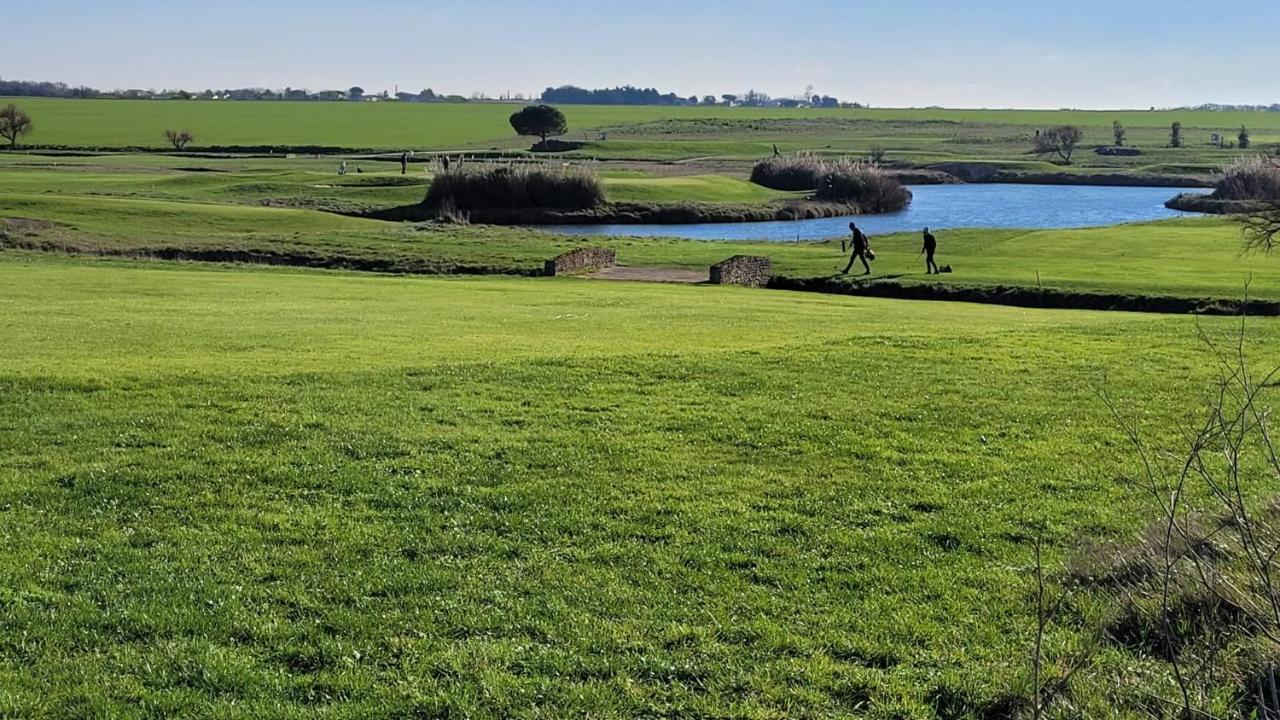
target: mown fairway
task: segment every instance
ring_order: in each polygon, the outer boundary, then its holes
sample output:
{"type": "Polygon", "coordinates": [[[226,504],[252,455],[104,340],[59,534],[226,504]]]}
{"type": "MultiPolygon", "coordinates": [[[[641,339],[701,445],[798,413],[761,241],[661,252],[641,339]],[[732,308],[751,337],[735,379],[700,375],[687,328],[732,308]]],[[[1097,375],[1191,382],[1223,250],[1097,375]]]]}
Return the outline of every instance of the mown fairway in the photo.
{"type": "MultiPolygon", "coordinates": [[[[1120,537],[1147,522],[1136,495],[1116,478],[1135,466],[1093,388],[1105,383],[1156,437],[1170,439],[1212,368],[1189,318],[860,300],[729,289],[661,287],[576,280],[416,279],[79,261],[9,252],[0,262],[0,713],[7,716],[296,718],[729,716],[740,717],[956,717],[1025,695],[1031,633],[1029,572],[1031,527],[1047,519],[1054,563],[1082,538],[1120,537]]],[[[1115,677],[1140,677],[1143,691],[1168,691],[1166,670],[1112,647],[1072,681],[1085,717],[1125,716],[1149,700],[1115,684],[1115,677]]],[[[1054,627],[1049,655],[1079,648],[1093,621],[1089,613],[1054,627]]],[[[1280,339],[1274,321],[1253,323],[1254,352],[1274,358],[1280,339]]],[[[1205,321],[1201,327],[1220,335],[1235,321],[1205,321]]]]}
{"type": "MultiPolygon", "coordinates": [[[[449,266],[479,266],[531,271],[558,253],[586,245],[617,248],[621,265],[703,269],[730,256],[743,253],[769,256],[778,273],[795,277],[830,277],[846,265],[838,243],[739,243],[652,239],[565,237],[526,229],[396,224],[350,218],[311,210],[260,206],[263,201],[309,206],[386,206],[421,192],[420,185],[400,185],[399,174],[371,174],[348,180],[280,169],[227,174],[168,172],[97,173],[42,169],[0,172],[18,192],[0,192],[0,218],[37,219],[45,223],[14,225],[9,242],[20,246],[56,250],[145,254],[161,251],[246,251],[264,254],[287,254],[329,265],[359,267],[385,261],[385,269],[411,271],[449,266]]],[[[1239,299],[1247,286],[1252,297],[1280,300],[1280,264],[1270,257],[1245,254],[1239,224],[1223,219],[1202,218],[1096,229],[1031,231],[973,230],[941,232],[940,262],[956,267],[953,275],[925,276],[918,235],[874,237],[876,281],[1059,289],[1082,292],[1239,299]]],[[[682,191],[727,194],[753,187],[739,181],[683,177],[650,179],[622,177],[608,183],[610,193],[620,189],[636,198],[672,196],[682,191]]]]}
{"type": "MultiPolygon", "coordinates": [[[[196,146],[324,146],[384,150],[528,147],[529,141],[516,139],[506,119],[519,105],[510,104],[289,103],[270,102],[77,100],[18,98],[13,101],[30,113],[38,129],[27,140],[37,145],[104,148],[165,147],[163,131],[168,128],[191,130],[197,137],[196,146]]],[[[670,120],[727,120],[738,121],[798,119],[863,120],[873,125],[866,142],[892,146],[901,133],[885,134],[885,128],[900,123],[941,130],[945,138],[964,126],[1044,127],[1070,123],[1086,127],[1097,143],[1108,142],[1110,125],[1117,119],[1141,135],[1143,144],[1165,141],[1170,123],[1180,120],[1189,132],[1189,143],[1208,142],[1206,131],[1232,134],[1243,124],[1254,130],[1256,142],[1280,142],[1280,113],[1222,113],[1170,111],[1148,112],[876,109],[868,110],[802,110],[702,107],[565,106],[573,140],[594,139],[596,129],[670,120]]],[[[610,145],[606,142],[595,154],[608,154],[610,145]]],[[[750,135],[750,127],[737,130],[737,134],[750,135]]],[[[773,140],[785,140],[789,133],[779,133],[773,140]]],[[[689,158],[698,156],[697,148],[690,148],[689,158]]]]}

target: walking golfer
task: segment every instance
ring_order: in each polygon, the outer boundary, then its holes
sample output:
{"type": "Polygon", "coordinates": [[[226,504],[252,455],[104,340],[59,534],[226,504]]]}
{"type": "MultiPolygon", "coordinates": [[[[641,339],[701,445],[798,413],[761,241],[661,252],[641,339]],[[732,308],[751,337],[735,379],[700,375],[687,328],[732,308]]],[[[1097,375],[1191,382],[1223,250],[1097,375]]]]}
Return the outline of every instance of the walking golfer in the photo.
{"type": "Polygon", "coordinates": [[[842,274],[848,274],[856,262],[860,260],[865,268],[864,275],[870,275],[872,271],[868,261],[870,253],[869,242],[868,238],[852,221],[849,226],[852,234],[851,245],[852,251],[848,265],[844,270],[842,274]]]}

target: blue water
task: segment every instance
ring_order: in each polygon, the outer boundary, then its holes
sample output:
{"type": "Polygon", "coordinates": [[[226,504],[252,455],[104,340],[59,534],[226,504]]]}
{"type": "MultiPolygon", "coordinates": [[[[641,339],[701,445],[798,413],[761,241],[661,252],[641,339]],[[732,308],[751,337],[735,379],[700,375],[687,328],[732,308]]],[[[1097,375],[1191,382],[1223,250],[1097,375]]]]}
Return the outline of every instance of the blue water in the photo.
{"type": "Polygon", "coordinates": [[[820,240],[847,234],[851,219],[869,235],[919,231],[926,226],[934,230],[965,228],[1078,228],[1157,220],[1187,215],[1164,207],[1165,202],[1181,192],[1209,192],[1176,188],[997,184],[913,186],[914,200],[908,209],[899,213],[785,222],[663,225],[597,225],[547,226],[540,229],[564,234],[650,237],[657,236],[707,240],[754,240],[777,241],[820,240]]]}

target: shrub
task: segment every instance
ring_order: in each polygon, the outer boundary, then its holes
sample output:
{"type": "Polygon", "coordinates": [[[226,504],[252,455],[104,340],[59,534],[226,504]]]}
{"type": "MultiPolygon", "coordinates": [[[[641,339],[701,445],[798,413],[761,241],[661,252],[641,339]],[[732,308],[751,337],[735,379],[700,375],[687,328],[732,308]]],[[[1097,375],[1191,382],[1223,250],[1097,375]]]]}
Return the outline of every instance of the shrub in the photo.
{"type": "Polygon", "coordinates": [[[909,206],[913,195],[895,179],[876,166],[859,162],[842,161],[828,165],[814,198],[820,201],[855,204],[865,212],[878,213],[899,211],[909,206]]]}
{"type": "Polygon", "coordinates": [[[896,180],[874,165],[866,163],[846,160],[828,161],[812,155],[777,156],[757,163],[752,172],[751,181],[762,186],[785,191],[815,190],[814,198],[819,201],[857,205],[865,212],[894,212],[904,208],[911,202],[912,194],[896,180]]]}
{"type": "Polygon", "coordinates": [[[439,215],[447,211],[451,214],[464,214],[472,210],[511,209],[535,209],[580,210],[593,208],[606,202],[603,185],[595,175],[586,171],[568,168],[522,167],[507,165],[488,165],[457,168],[437,175],[424,200],[429,210],[439,215]]]}
{"type": "Polygon", "coordinates": [[[1212,195],[1215,199],[1241,201],[1280,201],[1280,163],[1260,155],[1256,155],[1237,159],[1221,168],[1223,176],[1212,195]]]}
{"type": "Polygon", "coordinates": [[[783,191],[810,191],[818,189],[823,176],[829,171],[829,163],[808,153],[788,156],[776,156],[757,163],[753,168],[750,179],[753,183],[772,189],[783,191]]]}

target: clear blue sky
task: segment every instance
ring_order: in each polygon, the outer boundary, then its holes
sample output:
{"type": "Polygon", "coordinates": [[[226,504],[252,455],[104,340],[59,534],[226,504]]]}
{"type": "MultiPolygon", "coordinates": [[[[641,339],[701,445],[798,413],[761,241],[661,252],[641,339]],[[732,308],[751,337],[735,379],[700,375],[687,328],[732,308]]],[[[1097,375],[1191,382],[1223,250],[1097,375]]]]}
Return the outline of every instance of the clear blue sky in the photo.
{"type": "Polygon", "coordinates": [[[882,106],[1142,108],[1207,102],[1280,103],[1280,3],[1276,0],[1067,0],[1063,1],[993,0],[685,0],[516,2],[512,0],[227,0],[153,2],[148,0],[38,0],[5,8],[0,35],[4,49],[0,75],[7,79],[48,79],[105,88],[295,87],[316,90],[359,85],[370,91],[434,89],[454,93],[535,93],[552,84],[653,86],[687,95],[760,90],[778,96],[798,95],[810,83],[819,92],[882,106]]]}

